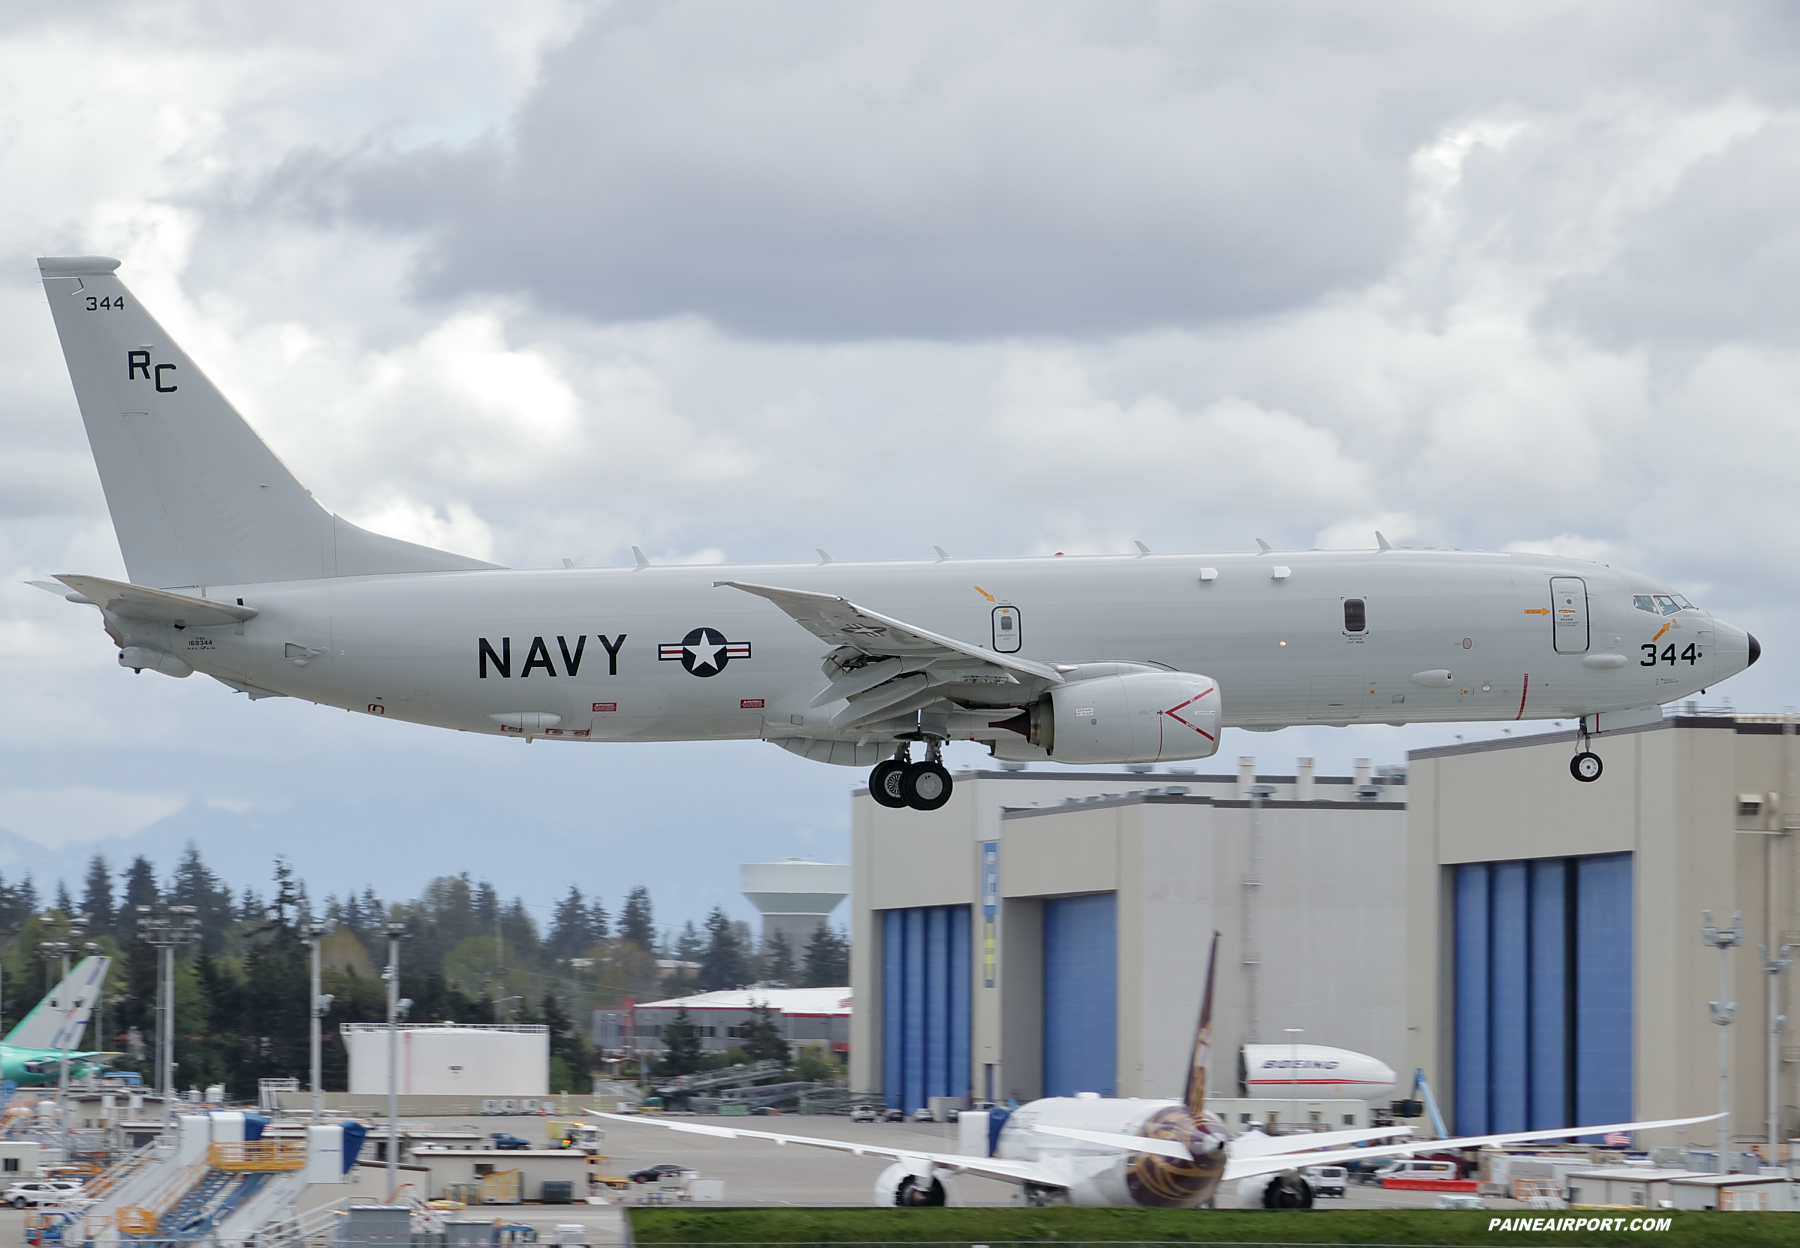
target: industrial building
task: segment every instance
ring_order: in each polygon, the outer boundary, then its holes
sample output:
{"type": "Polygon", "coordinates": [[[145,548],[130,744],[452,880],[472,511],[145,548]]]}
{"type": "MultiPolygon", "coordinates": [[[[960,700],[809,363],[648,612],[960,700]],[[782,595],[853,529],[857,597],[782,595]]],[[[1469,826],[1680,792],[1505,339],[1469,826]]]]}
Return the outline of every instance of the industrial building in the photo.
{"type": "MultiPolygon", "coordinates": [[[[444,1023],[402,1023],[395,1029],[399,1095],[445,1095],[478,1098],[548,1096],[549,1075],[549,1033],[544,1025],[487,1025],[444,1023]]],[[[384,1094],[388,1091],[390,1027],[384,1023],[343,1023],[340,1028],[349,1058],[349,1094],[356,1095],[384,1094]]]]}
{"type": "MultiPolygon", "coordinates": [[[[1404,1066],[1430,1070],[1455,1132],[1464,1133],[1701,1114],[1718,1107],[1718,1033],[1707,1003],[1736,1002],[1736,1018],[1728,1027],[1732,1147],[1766,1139],[1772,1099],[1783,1141],[1800,1132],[1800,1046],[1772,1030],[1773,1018],[1795,1015],[1793,973],[1769,974],[1757,947],[1800,946],[1800,857],[1793,842],[1800,823],[1800,761],[1792,716],[1700,713],[1690,705],[1669,718],[1595,739],[1606,770],[1595,784],[1572,784],[1567,771],[1575,734],[1559,733],[1418,751],[1411,755],[1406,889],[1407,1049],[1404,1066]],[[1741,910],[1743,943],[1725,955],[1729,981],[1721,998],[1719,950],[1702,943],[1705,910],[1723,930],[1741,910]]],[[[1639,1144],[1715,1146],[1711,1124],[1689,1131],[1639,1144]]]]}
{"type": "Polygon", "coordinates": [[[753,988],[719,991],[648,1003],[596,1009],[593,1015],[595,1043],[609,1059],[631,1059],[640,1054],[657,1055],[665,1049],[664,1030],[683,1009],[698,1032],[703,1051],[722,1052],[742,1044],[759,1005],[768,1007],[793,1052],[809,1046],[825,1047],[835,1054],[843,1054],[849,1047],[852,993],[849,987],[818,988],[753,988]]]}
{"type": "Polygon", "coordinates": [[[860,1000],[852,1025],[852,1082],[910,1110],[937,1096],[999,1101],[1087,1091],[1119,1096],[1170,1096],[1179,1092],[1196,1021],[1211,934],[1221,933],[1214,1039],[1215,1087],[1224,1098],[1238,1095],[1234,1056],[1244,1042],[1298,1040],[1369,1053],[1398,1068],[1407,1054],[1404,962],[1407,836],[1404,776],[1394,771],[1319,778],[1305,759],[1290,776],[1257,776],[1253,760],[1242,760],[1237,775],[992,771],[958,774],[951,803],[929,819],[855,797],[852,975],[860,1000]]]}

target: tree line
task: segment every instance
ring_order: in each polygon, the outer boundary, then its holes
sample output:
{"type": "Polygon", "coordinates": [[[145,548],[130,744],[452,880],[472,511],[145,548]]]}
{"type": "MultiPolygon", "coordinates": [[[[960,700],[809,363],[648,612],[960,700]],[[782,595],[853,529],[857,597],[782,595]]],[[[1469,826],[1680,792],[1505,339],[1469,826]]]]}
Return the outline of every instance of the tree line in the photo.
{"type": "Polygon", "coordinates": [[[151,1073],[157,991],[156,950],[138,936],[139,907],[192,906],[198,939],[176,951],[175,1004],[177,1083],[184,1088],[224,1083],[232,1096],[252,1097],[261,1077],[308,1077],[309,931],[321,922],[322,992],[334,998],[322,1024],[325,1089],[345,1089],[349,1072],[339,1024],[386,1020],[387,925],[400,923],[400,992],[414,1021],[542,1023],[551,1031],[551,1091],[588,1091],[592,1067],[591,1013],[594,1008],[746,986],[835,986],[848,984],[848,941],[842,932],[822,925],[800,951],[779,939],[759,945],[748,926],[715,907],[701,925],[688,922],[678,931],[657,928],[649,889],[632,887],[615,913],[572,883],[541,926],[528,904],[464,873],[434,878],[411,900],[384,898],[371,889],[316,900],[285,860],[277,858],[266,893],[248,885],[234,892],[189,844],[166,879],[141,855],[116,874],[102,854],[91,859],[78,897],[61,882],[45,899],[29,875],[13,883],[0,876],[0,1033],[39,1002],[60,973],[54,942],[68,945],[71,958],[98,952],[115,958],[89,1038],[98,1047],[121,1052],[114,1066],[151,1073]]]}

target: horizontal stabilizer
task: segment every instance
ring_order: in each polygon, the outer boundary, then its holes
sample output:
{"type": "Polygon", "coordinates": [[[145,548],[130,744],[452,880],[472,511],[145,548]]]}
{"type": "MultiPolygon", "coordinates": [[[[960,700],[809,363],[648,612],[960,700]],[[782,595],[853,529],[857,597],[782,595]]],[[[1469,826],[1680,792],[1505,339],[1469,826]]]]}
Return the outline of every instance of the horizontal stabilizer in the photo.
{"type": "Polygon", "coordinates": [[[1184,1162],[1192,1162],[1193,1155],[1191,1149],[1182,1143],[1172,1140],[1043,1125],[1039,1124],[1034,1129],[1039,1132],[1126,1151],[1154,1153],[1184,1162]]]}
{"type": "Polygon", "coordinates": [[[193,627],[246,622],[258,614],[257,609],[192,597],[168,591],[143,587],[92,576],[58,574],[55,579],[92,604],[120,617],[193,627]]]}

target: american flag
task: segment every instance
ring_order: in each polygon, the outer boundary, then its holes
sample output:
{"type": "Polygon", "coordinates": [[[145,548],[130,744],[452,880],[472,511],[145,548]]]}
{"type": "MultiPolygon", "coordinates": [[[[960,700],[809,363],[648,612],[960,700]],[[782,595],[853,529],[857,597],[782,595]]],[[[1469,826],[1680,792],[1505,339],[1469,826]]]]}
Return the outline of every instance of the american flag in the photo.
{"type": "Polygon", "coordinates": [[[1603,1146],[1611,1148],[1627,1148],[1630,1144],[1630,1135],[1622,1132],[1614,1132],[1603,1135],[1603,1146]]]}

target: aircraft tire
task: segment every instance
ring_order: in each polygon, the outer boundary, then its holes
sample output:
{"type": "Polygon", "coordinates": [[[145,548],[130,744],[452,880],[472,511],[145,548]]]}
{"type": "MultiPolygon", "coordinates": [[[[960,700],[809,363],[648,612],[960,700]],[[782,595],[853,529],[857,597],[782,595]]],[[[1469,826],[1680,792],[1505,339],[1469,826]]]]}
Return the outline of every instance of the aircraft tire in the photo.
{"type": "Polygon", "coordinates": [[[909,804],[902,791],[902,778],[907,765],[891,758],[878,763],[872,770],[869,779],[869,793],[878,804],[891,808],[903,808],[909,804]]]}
{"type": "Polygon", "coordinates": [[[1584,751],[1575,755],[1570,762],[1570,773],[1579,782],[1590,783],[1599,779],[1603,773],[1604,765],[1599,756],[1590,751],[1584,751]]]}
{"type": "Polygon", "coordinates": [[[953,783],[949,772],[938,763],[926,761],[912,764],[901,774],[900,790],[906,804],[915,810],[926,811],[937,810],[947,803],[952,793],[953,783]]]}

